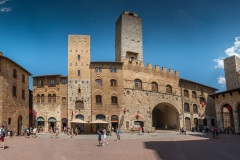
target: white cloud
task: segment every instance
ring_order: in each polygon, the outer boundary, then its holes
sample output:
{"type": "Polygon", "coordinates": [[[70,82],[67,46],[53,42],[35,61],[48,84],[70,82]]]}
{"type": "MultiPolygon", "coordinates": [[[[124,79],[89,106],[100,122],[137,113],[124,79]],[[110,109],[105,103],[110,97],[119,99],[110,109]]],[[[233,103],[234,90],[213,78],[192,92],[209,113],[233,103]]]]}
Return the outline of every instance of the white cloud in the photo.
{"type": "Polygon", "coordinates": [[[2,8],[1,7],[0,12],[10,12],[11,10],[11,8],[2,8]]]}
{"type": "Polygon", "coordinates": [[[9,0],[0,0],[0,5],[1,5],[7,2],[9,0]]]}
{"type": "Polygon", "coordinates": [[[218,80],[218,84],[219,84],[223,87],[225,87],[226,84],[225,77],[224,78],[221,74],[217,79],[218,80]]]}
{"type": "Polygon", "coordinates": [[[228,56],[229,57],[235,55],[239,57],[240,57],[240,37],[235,37],[235,41],[233,46],[225,50],[225,52],[228,56]]]}
{"type": "Polygon", "coordinates": [[[224,57],[219,57],[219,58],[212,60],[217,63],[217,65],[213,67],[216,68],[224,68],[224,64],[223,61],[224,57]]]}

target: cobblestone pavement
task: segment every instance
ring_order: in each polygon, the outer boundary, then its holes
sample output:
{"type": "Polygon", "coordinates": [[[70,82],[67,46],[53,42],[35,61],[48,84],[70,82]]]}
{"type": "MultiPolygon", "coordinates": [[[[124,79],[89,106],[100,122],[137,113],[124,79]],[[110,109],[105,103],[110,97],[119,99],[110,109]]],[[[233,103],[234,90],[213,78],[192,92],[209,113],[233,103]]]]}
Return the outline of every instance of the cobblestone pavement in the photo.
{"type": "Polygon", "coordinates": [[[14,137],[5,137],[5,150],[2,150],[2,146],[0,142],[0,160],[73,160],[77,159],[84,160],[112,160],[110,159],[119,160],[156,160],[160,159],[165,160],[211,160],[215,159],[220,160],[240,160],[240,135],[229,135],[221,134],[219,139],[212,139],[211,135],[207,135],[200,133],[190,132],[186,135],[181,135],[177,132],[169,131],[162,131],[155,133],[146,133],[142,135],[127,133],[122,133],[120,141],[116,141],[116,135],[107,136],[109,144],[102,147],[98,146],[97,134],[89,135],[81,135],[70,138],[64,134],[60,134],[58,139],[54,135],[51,139],[50,133],[42,133],[36,138],[14,137]]]}

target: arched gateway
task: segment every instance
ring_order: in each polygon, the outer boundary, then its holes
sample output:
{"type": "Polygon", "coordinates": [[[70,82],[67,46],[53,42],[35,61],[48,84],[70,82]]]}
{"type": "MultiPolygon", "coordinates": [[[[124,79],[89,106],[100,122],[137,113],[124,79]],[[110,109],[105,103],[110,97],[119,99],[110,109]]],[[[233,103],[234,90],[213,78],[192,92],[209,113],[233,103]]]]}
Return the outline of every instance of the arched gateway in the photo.
{"type": "Polygon", "coordinates": [[[172,104],[166,103],[161,103],[157,105],[156,105],[153,110],[152,113],[152,127],[155,127],[157,129],[179,129],[180,123],[178,110],[172,104]]]}

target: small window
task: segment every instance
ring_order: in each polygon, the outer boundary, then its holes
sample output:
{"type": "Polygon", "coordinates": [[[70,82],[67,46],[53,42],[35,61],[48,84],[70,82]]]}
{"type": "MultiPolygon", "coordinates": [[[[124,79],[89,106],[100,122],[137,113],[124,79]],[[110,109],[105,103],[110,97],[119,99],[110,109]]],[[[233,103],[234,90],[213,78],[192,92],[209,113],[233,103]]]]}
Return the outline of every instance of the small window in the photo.
{"type": "Polygon", "coordinates": [[[80,61],[80,55],[78,55],[78,61],[80,61]]]}
{"type": "Polygon", "coordinates": [[[12,124],[11,123],[11,118],[8,118],[8,125],[12,124]]]}
{"type": "Polygon", "coordinates": [[[66,84],[67,83],[67,79],[66,78],[62,78],[62,84],[66,84]]]}
{"type": "Polygon", "coordinates": [[[13,69],[13,77],[16,78],[17,78],[17,73],[16,69],[13,69]]]}
{"type": "Polygon", "coordinates": [[[44,95],[45,94],[42,94],[40,98],[40,103],[44,103],[44,98],[45,100],[44,95]]]}
{"type": "Polygon", "coordinates": [[[112,68],[112,67],[109,69],[111,73],[116,73],[117,72],[117,68],[112,68]]]}
{"type": "Polygon", "coordinates": [[[40,98],[41,98],[39,94],[37,96],[37,103],[40,103],[41,102],[40,98]]]}
{"type": "Polygon", "coordinates": [[[25,83],[25,76],[26,75],[22,74],[22,82],[25,83]]]}
{"type": "Polygon", "coordinates": [[[101,95],[96,95],[96,104],[102,104],[102,99],[101,95]]]}
{"type": "Polygon", "coordinates": [[[138,79],[137,79],[134,81],[135,89],[137,89],[141,90],[142,88],[142,81],[138,79]]]}
{"type": "Polygon", "coordinates": [[[170,85],[166,85],[166,94],[172,94],[172,86],[170,85]]]}
{"type": "Polygon", "coordinates": [[[62,100],[62,104],[66,104],[67,100],[66,102],[66,97],[63,97],[62,100]]]}
{"type": "Polygon", "coordinates": [[[100,67],[96,67],[95,70],[97,72],[102,72],[102,68],[100,67]]]}
{"type": "Polygon", "coordinates": [[[13,96],[16,97],[17,96],[16,92],[17,94],[17,87],[15,86],[13,86],[12,91],[13,96]]]}
{"type": "Polygon", "coordinates": [[[156,82],[152,82],[151,85],[151,90],[155,92],[158,92],[158,84],[156,82]]]}
{"type": "Polygon", "coordinates": [[[197,93],[194,91],[192,91],[192,98],[197,99],[197,93]]]}
{"type": "Polygon", "coordinates": [[[184,103],[184,112],[190,112],[189,104],[188,103],[184,103]]]}
{"type": "Polygon", "coordinates": [[[189,97],[189,93],[188,90],[184,90],[184,95],[185,97],[189,97]]]}
{"type": "Polygon", "coordinates": [[[111,79],[110,82],[111,86],[117,86],[117,80],[113,79],[111,79]]]}
{"type": "Polygon", "coordinates": [[[198,113],[198,109],[196,104],[193,104],[193,113],[198,113]]]}
{"type": "Polygon", "coordinates": [[[111,99],[112,106],[113,105],[117,105],[118,101],[117,102],[117,97],[116,96],[112,96],[111,99]]]}
{"type": "Polygon", "coordinates": [[[54,79],[51,79],[50,82],[50,86],[54,86],[55,84],[55,83],[54,79]]]}
{"type": "Polygon", "coordinates": [[[38,83],[39,88],[40,87],[43,86],[43,80],[39,80],[38,83]]]}
{"type": "Polygon", "coordinates": [[[96,86],[102,86],[102,80],[100,79],[96,79],[96,86]]]}
{"type": "Polygon", "coordinates": [[[80,76],[80,72],[81,73],[79,69],[78,71],[78,76],[80,76]]]}
{"type": "Polygon", "coordinates": [[[25,99],[25,91],[26,90],[22,89],[22,99],[25,99]]]}

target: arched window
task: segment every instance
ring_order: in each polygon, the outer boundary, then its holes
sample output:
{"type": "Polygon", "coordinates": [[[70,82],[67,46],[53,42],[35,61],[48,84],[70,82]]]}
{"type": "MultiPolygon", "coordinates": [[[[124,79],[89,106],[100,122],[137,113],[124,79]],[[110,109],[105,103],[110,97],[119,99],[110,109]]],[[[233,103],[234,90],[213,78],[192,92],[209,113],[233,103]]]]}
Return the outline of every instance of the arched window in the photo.
{"type": "Polygon", "coordinates": [[[44,103],[44,94],[42,94],[40,98],[40,103],[44,103]]]}
{"type": "Polygon", "coordinates": [[[197,99],[197,93],[194,91],[192,91],[192,98],[197,99]]]}
{"type": "Polygon", "coordinates": [[[185,97],[189,97],[189,93],[188,90],[184,90],[184,95],[185,97]]]}
{"type": "Polygon", "coordinates": [[[48,103],[52,103],[52,98],[51,94],[48,94],[48,103]]]}
{"type": "Polygon", "coordinates": [[[137,89],[141,90],[142,88],[142,81],[139,79],[137,79],[134,81],[135,89],[137,89]]]}
{"type": "Polygon", "coordinates": [[[184,112],[190,112],[190,108],[188,103],[184,103],[184,112]]]}
{"type": "Polygon", "coordinates": [[[102,96],[100,95],[96,95],[96,104],[97,104],[101,105],[102,103],[102,96]]]}
{"type": "Polygon", "coordinates": [[[193,104],[193,113],[198,113],[198,109],[196,104],[193,104]]]}
{"type": "Polygon", "coordinates": [[[41,98],[39,94],[37,96],[37,103],[40,103],[41,102],[40,98],[41,98]]]}
{"type": "Polygon", "coordinates": [[[112,96],[111,99],[111,104],[113,105],[117,105],[118,104],[118,100],[116,96],[112,96]]]}
{"type": "Polygon", "coordinates": [[[99,79],[94,80],[96,81],[96,86],[102,86],[102,81],[103,80],[99,79]]]}
{"type": "Polygon", "coordinates": [[[52,102],[55,103],[56,103],[56,94],[53,94],[52,97],[52,102]]]}
{"type": "Polygon", "coordinates": [[[96,121],[97,119],[101,120],[105,120],[106,119],[104,115],[100,114],[99,114],[97,115],[96,116],[96,121]]]}
{"type": "Polygon", "coordinates": [[[117,86],[117,80],[113,79],[111,79],[110,82],[111,86],[117,86]]]}
{"type": "Polygon", "coordinates": [[[151,85],[151,90],[155,92],[158,92],[158,84],[156,82],[152,82],[151,85]]]}
{"type": "Polygon", "coordinates": [[[170,85],[166,85],[166,94],[172,94],[172,86],[170,85]]]}
{"type": "Polygon", "coordinates": [[[77,114],[75,117],[75,119],[79,119],[84,120],[84,116],[81,114],[77,114]]]}

